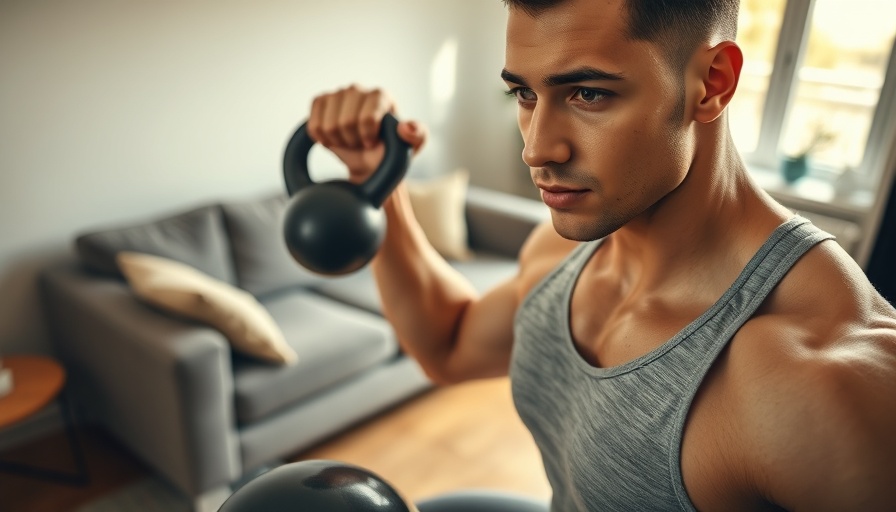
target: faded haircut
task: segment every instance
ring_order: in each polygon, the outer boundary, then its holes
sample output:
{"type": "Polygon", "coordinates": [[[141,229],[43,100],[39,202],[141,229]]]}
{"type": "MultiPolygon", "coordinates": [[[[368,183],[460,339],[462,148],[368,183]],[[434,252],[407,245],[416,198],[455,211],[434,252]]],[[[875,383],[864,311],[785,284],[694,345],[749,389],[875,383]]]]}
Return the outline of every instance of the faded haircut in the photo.
{"type": "MultiPolygon", "coordinates": [[[[699,44],[707,42],[714,36],[732,40],[736,37],[739,0],[624,0],[628,16],[628,36],[633,39],[647,41],[658,44],[666,56],[673,69],[682,70],[699,44]]],[[[530,16],[537,17],[543,12],[567,0],[502,0],[509,8],[521,10],[530,16]]],[[[600,8],[596,1],[594,9],[600,8]]]]}

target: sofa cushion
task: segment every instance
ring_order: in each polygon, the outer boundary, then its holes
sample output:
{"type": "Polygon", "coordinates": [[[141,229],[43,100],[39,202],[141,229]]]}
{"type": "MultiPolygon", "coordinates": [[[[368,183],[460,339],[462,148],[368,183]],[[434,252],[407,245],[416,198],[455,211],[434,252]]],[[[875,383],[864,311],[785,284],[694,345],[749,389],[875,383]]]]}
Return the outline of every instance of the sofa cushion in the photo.
{"type": "Polygon", "coordinates": [[[472,256],[468,243],[468,231],[465,214],[466,197],[469,181],[469,172],[465,169],[457,169],[455,171],[425,180],[407,180],[406,184],[410,201],[414,214],[429,242],[445,258],[451,260],[469,260],[472,256]]]}
{"type": "Polygon", "coordinates": [[[215,278],[232,284],[235,282],[229,247],[222,221],[220,206],[208,205],[159,219],[125,227],[117,227],[84,233],[78,236],[75,241],[76,251],[81,261],[90,269],[99,273],[122,277],[115,259],[118,252],[126,251],[150,254],[182,262],[215,278]]]}
{"type": "Polygon", "coordinates": [[[259,297],[294,286],[306,286],[322,281],[324,278],[304,269],[291,257],[285,244],[282,229],[282,219],[287,203],[286,193],[280,193],[251,201],[224,203],[222,207],[224,222],[230,241],[237,281],[242,288],[259,297]]]}
{"type": "Polygon", "coordinates": [[[451,262],[452,266],[468,279],[479,293],[484,293],[516,275],[518,268],[518,264],[516,260],[492,253],[478,252],[475,259],[467,261],[459,261],[451,262]]]}
{"type": "Polygon", "coordinates": [[[205,323],[217,329],[229,340],[234,350],[276,364],[295,364],[298,355],[286,342],[281,331],[265,308],[250,294],[225,282],[213,278],[185,264],[156,256],[125,251],[118,254],[117,261],[133,292],[139,299],[166,312],[205,323]]]}
{"type": "Polygon", "coordinates": [[[381,303],[376,283],[369,265],[355,272],[340,276],[335,276],[313,287],[314,290],[325,296],[337,301],[377,314],[381,314],[381,303]]]}
{"type": "Polygon", "coordinates": [[[236,356],[233,362],[235,407],[239,424],[252,423],[287,406],[301,401],[339,382],[343,381],[398,355],[398,346],[391,328],[382,318],[330,300],[313,292],[302,290],[291,290],[286,293],[274,295],[262,301],[283,332],[287,342],[301,355],[296,365],[285,367],[274,367],[236,356]]]}
{"type": "MultiPolygon", "coordinates": [[[[315,290],[328,297],[378,314],[382,314],[381,302],[378,290],[372,272],[368,266],[355,273],[329,279],[314,287],[315,290]]],[[[518,266],[515,260],[490,253],[477,253],[474,259],[466,261],[450,261],[449,264],[470,280],[476,290],[482,294],[516,274],[518,266]]]]}

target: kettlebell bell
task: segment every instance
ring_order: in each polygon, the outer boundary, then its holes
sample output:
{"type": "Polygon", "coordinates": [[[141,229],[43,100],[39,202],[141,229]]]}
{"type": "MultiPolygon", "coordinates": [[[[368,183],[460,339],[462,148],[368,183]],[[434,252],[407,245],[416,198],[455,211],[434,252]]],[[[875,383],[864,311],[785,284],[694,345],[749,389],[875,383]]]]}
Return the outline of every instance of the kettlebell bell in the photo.
{"type": "Polygon", "coordinates": [[[386,223],[385,215],[381,208],[382,204],[406,174],[411,158],[411,147],[397,133],[398,120],[389,113],[381,121],[380,137],[385,146],[384,158],[376,170],[364,183],[358,184],[339,179],[316,183],[310,178],[307,161],[309,153],[315,142],[307,133],[307,121],[298,128],[286,146],[283,165],[286,188],[290,198],[283,218],[283,233],[289,253],[299,264],[315,273],[326,275],[341,275],[353,272],[364,266],[375,256],[385,235],[386,223]]]}
{"type": "Polygon", "coordinates": [[[332,460],[307,460],[279,466],[251,480],[232,494],[220,508],[218,512],[417,512],[415,506],[407,502],[392,485],[370,470],[354,465],[332,460]]]}

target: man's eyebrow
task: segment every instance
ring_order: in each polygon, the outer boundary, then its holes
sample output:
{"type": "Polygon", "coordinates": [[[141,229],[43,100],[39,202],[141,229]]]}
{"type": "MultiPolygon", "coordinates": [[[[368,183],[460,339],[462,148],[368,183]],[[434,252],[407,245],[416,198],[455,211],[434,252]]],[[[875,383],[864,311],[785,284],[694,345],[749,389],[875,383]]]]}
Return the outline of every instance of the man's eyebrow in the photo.
{"type": "Polygon", "coordinates": [[[517,84],[523,86],[528,86],[525,80],[521,77],[510,72],[503,68],[500,75],[505,82],[517,84]]]}
{"type": "Polygon", "coordinates": [[[574,83],[590,81],[620,81],[625,79],[623,74],[604,71],[599,69],[588,67],[584,67],[572,71],[559,74],[549,75],[541,81],[547,86],[556,86],[574,83]]]}
{"type": "MultiPolygon", "coordinates": [[[[542,81],[544,85],[550,87],[589,81],[617,81],[624,80],[625,76],[620,73],[614,73],[590,67],[584,67],[567,72],[556,74],[546,76],[542,81]]],[[[504,69],[501,73],[501,78],[506,82],[518,84],[524,86],[529,86],[523,78],[504,69]]]]}

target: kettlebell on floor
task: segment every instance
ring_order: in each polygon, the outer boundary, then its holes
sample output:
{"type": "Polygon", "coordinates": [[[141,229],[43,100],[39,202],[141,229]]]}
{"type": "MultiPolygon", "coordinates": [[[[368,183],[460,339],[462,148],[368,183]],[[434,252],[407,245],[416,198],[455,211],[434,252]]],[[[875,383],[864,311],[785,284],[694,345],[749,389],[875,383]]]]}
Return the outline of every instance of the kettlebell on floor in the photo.
{"type": "Polygon", "coordinates": [[[369,470],[353,465],[331,460],[307,460],[280,466],[252,480],[235,492],[220,508],[219,512],[415,512],[416,508],[406,502],[390,484],[369,470]]]}

